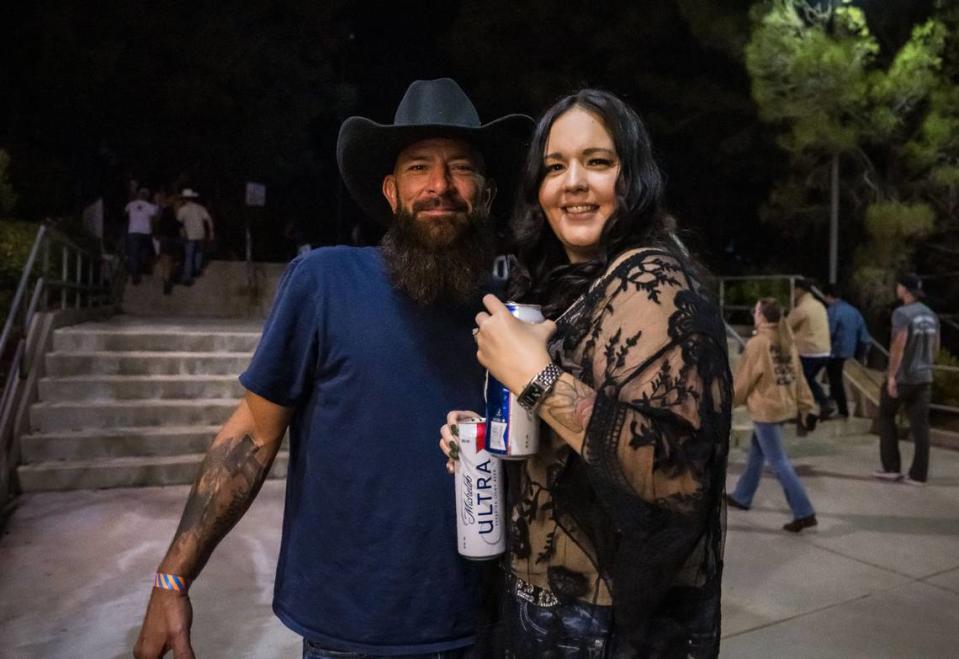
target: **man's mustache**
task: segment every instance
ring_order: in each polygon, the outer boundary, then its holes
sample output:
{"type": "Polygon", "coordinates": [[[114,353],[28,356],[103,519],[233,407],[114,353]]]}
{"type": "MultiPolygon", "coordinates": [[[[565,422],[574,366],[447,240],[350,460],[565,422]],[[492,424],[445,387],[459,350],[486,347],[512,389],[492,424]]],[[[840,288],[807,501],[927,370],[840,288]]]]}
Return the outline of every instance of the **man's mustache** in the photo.
{"type": "Polygon", "coordinates": [[[435,197],[415,202],[412,206],[412,210],[414,214],[420,211],[431,210],[443,210],[453,212],[468,212],[469,208],[465,201],[460,199],[445,197],[435,197]]]}

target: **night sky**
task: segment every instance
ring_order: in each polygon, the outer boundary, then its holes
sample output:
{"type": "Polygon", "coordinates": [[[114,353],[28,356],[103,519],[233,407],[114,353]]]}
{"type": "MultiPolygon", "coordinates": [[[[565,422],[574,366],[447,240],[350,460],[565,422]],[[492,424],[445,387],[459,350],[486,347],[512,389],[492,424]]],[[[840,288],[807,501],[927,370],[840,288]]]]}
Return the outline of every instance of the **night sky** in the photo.
{"type": "MultiPolygon", "coordinates": [[[[770,130],[758,121],[740,55],[749,30],[749,1],[550,2],[545,0],[378,2],[189,2],[41,0],[7,8],[0,32],[0,146],[12,154],[12,178],[21,200],[14,214],[25,219],[74,213],[100,194],[107,200],[108,223],[116,232],[130,177],[154,189],[199,188],[217,218],[221,257],[240,257],[244,221],[253,221],[256,259],[282,260],[293,252],[283,229],[296,225],[317,245],[348,241],[357,222],[365,242],[378,239],[341,187],[334,159],[336,134],[343,118],[357,113],[387,123],[408,84],[414,79],[453,76],[474,100],[484,121],[513,111],[537,115],[559,97],[583,86],[600,86],[624,96],[646,120],[668,180],[668,203],[700,255],[716,270],[730,274],[778,260],[784,271],[801,267],[825,270],[825,254],[798,259],[791,241],[805,238],[801,231],[782,240],[781,231],[758,223],[758,210],[784,163],[770,130]],[[243,183],[249,179],[267,184],[267,208],[251,210],[243,207],[243,183]]],[[[909,26],[928,13],[931,2],[862,2],[883,45],[893,47],[908,36],[909,26]]]]}

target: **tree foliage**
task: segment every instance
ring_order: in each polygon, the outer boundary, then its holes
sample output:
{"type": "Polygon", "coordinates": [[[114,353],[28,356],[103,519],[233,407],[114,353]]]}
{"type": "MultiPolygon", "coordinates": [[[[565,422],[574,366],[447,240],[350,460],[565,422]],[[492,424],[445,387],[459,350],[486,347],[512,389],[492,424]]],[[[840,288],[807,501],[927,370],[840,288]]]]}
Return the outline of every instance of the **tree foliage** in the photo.
{"type": "Polygon", "coordinates": [[[816,231],[827,215],[828,166],[833,155],[842,156],[843,230],[846,246],[846,272],[860,289],[862,301],[877,310],[889,302],[895,270],[914,266],[917,245],[955,221],[959,154],[959,58],[954,44],[959,33],[956,12],[937,3],[931,16],[914,25],[908,39],[893,52],[883,52],[862,11],[849,0],[825,4],[794,0],[770,0],[754,10],[754,27],[745,53],[759,115],[777,128],[780,145],[789,156],[790,170],[771,193],[763,216],[780,224],[802,223],[816,231]]]}
{"type": "Polygon", "coordinates": [[[846,152],[855,148],[860,140],[863,116],[868,106],[868,70],[878,51],[878,44],[870,37],[862,10],[843,5],[834,9],[823,9],[800,1],[778,0],[757,15],[758,23],[746,48],[746,65],[752,77],[753,97],[758,105],[761,118],[782,127],[780,143],[787,152],[801,154],[809,152],[831,154],[846,152]]]}

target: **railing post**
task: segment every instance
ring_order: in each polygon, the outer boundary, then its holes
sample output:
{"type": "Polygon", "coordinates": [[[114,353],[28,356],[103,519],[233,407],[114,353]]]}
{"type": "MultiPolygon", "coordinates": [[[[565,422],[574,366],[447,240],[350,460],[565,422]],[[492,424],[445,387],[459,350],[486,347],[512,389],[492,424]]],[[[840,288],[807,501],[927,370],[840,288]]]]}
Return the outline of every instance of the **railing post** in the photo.
{"type": "Polygon", "coordinates": [[[61,282],[60,309],[64,311],[67,307],[67,289],[66,284],[69,274],[69,264],[68,266],[69,256],[68,248],[65,244],[62,248],[62,265],[61,282]]]}
{"type": "MultiPolygon", "coordinates": [[[[44,236],[42,259],[42,264],[41,277],[48,281],[50,277],[50,260],[49,262],[50,243],[48,238],[44,236]]],[[[45,311],[48,309],[48,301],[46,292],[45,291],[42,301],[42,310],[45,311]]]]}
{"type": "MultiPolygon", "coordinates": [[[[97,282],[98,296],[106,295],[108,299],[110,295],[105,292],[105,273],[106,269],[104,256],[102,252],[99,257],[97,271],[97,282]]],[[[105,304],[106,300],[101,299],[101,304],[105,304]]]]}
{"type": "Polygon", "coordinates": [[[87,277],[87,300],[88,306],[98,306],[98,296],[94,284],[94,276],[95,262],[92,256],[88,264],[87,277]]]}
{"type": "Polygon", "coordinates": [[[76,287],[75,302],[75,308],[79,309],[82,305],[82,279],[83,255],[80,250],[76,250],[76,281],[74,282],[76,287]]]}

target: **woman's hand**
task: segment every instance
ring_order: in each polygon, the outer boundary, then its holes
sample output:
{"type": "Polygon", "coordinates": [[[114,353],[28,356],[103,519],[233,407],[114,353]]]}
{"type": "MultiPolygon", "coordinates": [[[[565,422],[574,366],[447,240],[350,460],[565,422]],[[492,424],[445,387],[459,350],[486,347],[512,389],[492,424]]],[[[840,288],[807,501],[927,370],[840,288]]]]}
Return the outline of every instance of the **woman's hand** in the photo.
{"type": "Polygon", "coordinates": [[[551,362],[546,346],[548,340],[556,330],[556,324],[551,321],[535,324],[524,322],[513,316],[505,305],[491,293],[483,297],[483,302],[488,312],[481,312],[475,317],[478,330],[475,334],[478,349],[477,357],[481,365],[488,369],[493,376],[515,394],[519,394],[533,378],[551,362]]]}
{"type": "Polygon", "coordinates": [[[441,438],[439,444],[440,448],[447,457],[447,471],[452,474],[455,470],[455,466],[456,462],[459,458],[459,448],[457,424],[460,421],[479,418],[482,418],[482,415],[467,411],[450,411],[447,416],[447,423],[442,426],[440,430],[441,438]]]}

